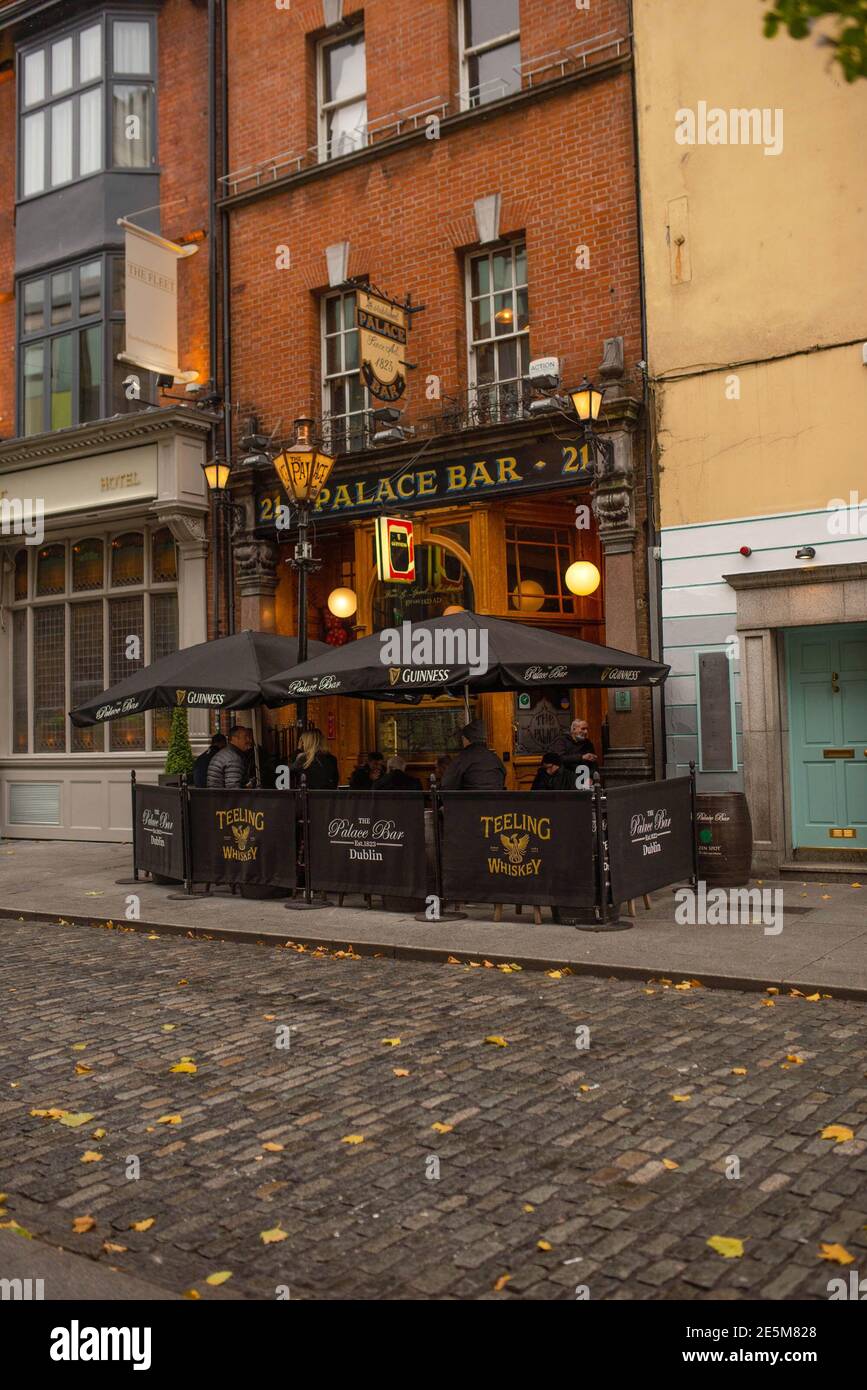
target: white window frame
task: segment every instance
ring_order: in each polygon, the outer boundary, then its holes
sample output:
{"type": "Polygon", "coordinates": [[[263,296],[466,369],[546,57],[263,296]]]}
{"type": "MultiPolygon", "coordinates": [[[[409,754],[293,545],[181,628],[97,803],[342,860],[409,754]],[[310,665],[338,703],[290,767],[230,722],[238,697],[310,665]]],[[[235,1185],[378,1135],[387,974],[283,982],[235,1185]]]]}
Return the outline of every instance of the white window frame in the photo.
{"type": "MultiPolygon", "coordinates": [[[[472,264],[485,258],[492,262],[494,255],[507,250],[511,252],[513,267],[513,282],[512,286],[513,302],[517,303],[517,289],[527,287],[529,304],[529,263],[526,240],[519,239],[515,241],[499,243],[467,255],[465,259],[465,305],[468,363],[467,375],[469,404],[472,408],[479,399],[480,392],[490,392],[496,404],[490,407],[489,417],[490,423],[495,423],[502,419],[523,418],[523,409],[512,412],[500,411],[499,387],[528,380],[524,375],[500,379],[498,370],[493,382],[478,383],[476,346],[483,346],[489,342],[495,345],[509,341],[526,340],[528,363],[530,355],[529,338],[530,327],[512,333],[495,336],[490,339],[475,341],[473,330],[472,264]],[[528,268],[526,286],[518,285],[514,270],[517,254],[520,249],[524,250],[528,268]]],[[[518,352],[520,360],[520,346],[518,352]]]]}
{"type": "MultiPolygon", "coordinates": [[[[61,758],[127,757],[123,748],[112,748],[109,724],[96,727],[97,740],[101,736],[101,745],[92,751],[73,750],[72,745],[72,726],[67,718],[63,750],[35,751],[34,615],[35,609],[60,605],[64,606],[64,656],[65,710],[72,708],[71,607],[77,603],[102,602],[103,689],[108,688],[110,667],[110,601],[115,598],[143,597],[143,665],[150,664],[153,640],[151,596],[174,593],[177,597],[179,621],[181,606],[180,579],[180,556],[176,549],[179,578],[175,581],[153,582],[152,543],[154,533],[166,529],[165,522],[143,523],[131,519],[126,524],[116,523],[111,529],[97,523],[89,527],[78,527],[70,534],[61,536],[46,535],[42,546],[22,546],[27,556],[28,598],[13,600],[9,611],[26,611],[28,753],[17,753],[14,742],[14,702],[10,700],[8,732],[10,756],[23,760],[56,761],[61,758]],[[128,585],[111,585],[111,547],[113,539],[131,532],[143,533],[143,583],[128,585]],[[72,546],[84,539],[100,539],[103,544],[103,585],[91,590],[72,591],[73,569],[72,546]],[[38,551],[55,543],[65,546],[65,585],[63,593],[36,597],[35,591],[38,551]]],[[[144,748],[129,750],[128,757],[135,758],[150,754],[164,754],[166,748],[155,743],[153,711],[146,711],[144,748]]]]}
{"type": "MultiPolygon", "coordinates": [[[[352,289],[336,289],[322,296],[320,302],[320,338],[322,393],[322,417],[325,427],[327,446],[331,447],[331,415],[330,388],[332,383],[342,380],[347,381],[354,377],[361,381],[359,368],[328,374],[327,344],[329,336],[327,332],[327,304],[336,300],[342,301],[350,296],[355,296],[357,301],[356,291],[352,289]]],[[[367,446],[369,415],[371,407],[370,394],[367,387],[362,385],[364,403],[361,412],[347,412],[335,418],[349,422],[356,416],[360,415],[362,422],[362,448],[367,446]]],[[[340,335],[344,339],[348,332],[359,330],[347,330],[342,328],[340,335]]]]}
{"type": "MultiPolygon", "coordinates": [[[[509,43],[520,41],[520,28],[506,32],[484,43],[473,46],[467,45],[467,5],[470,0],[458,0],[458,29],[460,81],[460,102],[462,110],[474,109],[499,98],[492,95],[486,99],[478,95],[478,89],[470,88],[469,77],[469,68],[471,59],[484,53],[492,51],[509,43]],[[474,99],[473,90],[477,93],[474,99]]],[[[520,77],[516,72],[516,90],[520,89],[520,77]]],[[[501,97],[509,94],[500,92],[501,97]]]]}
{"type": "MultiPolygon", "coordinates": [[[[342,157],[331,153],[329,148],[328,121],[331,114],[345,106],[351,105],[363,99],[365,106],[365,122],[360,134],[358,150],[368,146],[366,46],[365,28],[363,24],[339,34],[322,39],[317,46],[317,110],[318,162],[328,162],[332,159],[342,157]],[[365,80],[363,92],[342,100],[329,102],[325,101],[326,83],[326,55],[331,48],[351,42],[359,38],[364,42],[365,80]]],[[[343,153],[356,153],[357,149],[343,153]]]]}

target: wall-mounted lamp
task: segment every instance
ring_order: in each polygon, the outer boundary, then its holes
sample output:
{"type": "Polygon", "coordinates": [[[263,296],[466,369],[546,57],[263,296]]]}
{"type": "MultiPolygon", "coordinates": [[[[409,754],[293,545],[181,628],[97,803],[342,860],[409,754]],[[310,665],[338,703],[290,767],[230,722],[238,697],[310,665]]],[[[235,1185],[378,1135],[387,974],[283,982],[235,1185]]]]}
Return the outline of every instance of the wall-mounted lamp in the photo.
{"type": "Polygon", "coordinates": [[[816,555],[816,551],[814,547],[808,545],[800,547],[795,554],[795,559],[808,560],[813,560],[816,555]]]}

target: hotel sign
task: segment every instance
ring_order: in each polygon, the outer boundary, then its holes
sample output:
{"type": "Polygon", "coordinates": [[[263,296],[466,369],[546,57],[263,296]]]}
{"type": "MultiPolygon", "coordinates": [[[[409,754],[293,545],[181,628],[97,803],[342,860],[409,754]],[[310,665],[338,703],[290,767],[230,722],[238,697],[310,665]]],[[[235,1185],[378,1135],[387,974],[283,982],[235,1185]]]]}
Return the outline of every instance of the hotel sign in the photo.
{"type": "MultiPolygon", "coordinates": [[[[399,464],[391,463],[389,467],[336,469],[319,495],[314,514],[321,518],[354,518],[381,512],[447,505],[459,501],[480,501],[487,497],[546,489],[569,484],[588,485],[592,478],[588,445],[563,445],[552,439],[465,457],[420,462],[414,467],[401,472],[399,464]]],[[[274,492],[260,495],[258,502],[258,524],[273,528],[286,497],[274,492]]]]}

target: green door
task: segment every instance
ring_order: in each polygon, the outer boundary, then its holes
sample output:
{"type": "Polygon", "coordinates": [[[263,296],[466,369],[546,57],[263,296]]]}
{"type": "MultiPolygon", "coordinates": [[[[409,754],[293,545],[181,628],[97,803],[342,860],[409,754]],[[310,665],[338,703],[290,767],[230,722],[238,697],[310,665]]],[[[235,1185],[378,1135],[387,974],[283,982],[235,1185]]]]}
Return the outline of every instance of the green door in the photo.
{"type": "Polygon", "coordinates": [[[791,777],[793,804],[793,846],[844,850],[867,849],[867,623],[797,629],[786,633],[789,682],[791,777]]]}

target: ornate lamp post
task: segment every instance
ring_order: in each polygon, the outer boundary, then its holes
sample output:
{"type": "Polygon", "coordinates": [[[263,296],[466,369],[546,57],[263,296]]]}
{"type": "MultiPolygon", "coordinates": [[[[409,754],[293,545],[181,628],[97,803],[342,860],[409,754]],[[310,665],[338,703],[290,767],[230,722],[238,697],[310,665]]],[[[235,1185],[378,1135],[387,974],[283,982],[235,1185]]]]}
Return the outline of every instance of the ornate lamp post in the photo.
{"type": "MultiPolygon", "coordinates": [[[[311,510],[334,467],[335,459],[320,448],[313,435],[314,421],[304,416],[295,421],[295,437],[290,447],[273,459],[273,465],[287,494],[297,509],[298,538],[291,564],[298,572],[298,664],[307,659],[308,639],[307,587],[307,572],[317,569],[322,562],[314,559],[312,544],[308,538],[311,510]]],[[[298,700],[296,722],[299,731],[303,731],[307,722],[307,700],[298,700]]]]}
{"type": "Polygon", "coordinates": [[[231,544],[243,523],[244,512],[242,507],[232,501],[228,486],[232,465],[219,455],[201,464],[206,481],[209,495],[213,500],[215,525],[214,549],[214,637],[220,637],[220,603],[222,556],[225,547],[229,555],[226,607],[228,629],[232,630],[232,615],[233,603],[231,557],[231,544]]]}

